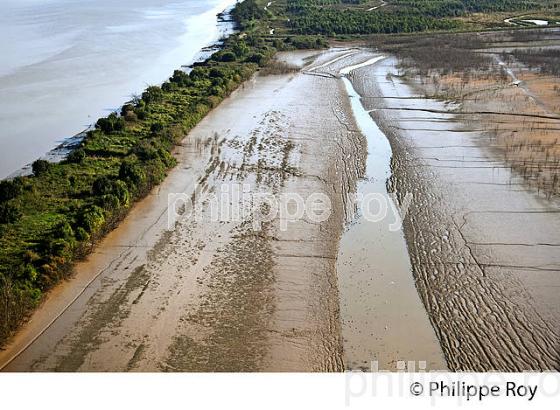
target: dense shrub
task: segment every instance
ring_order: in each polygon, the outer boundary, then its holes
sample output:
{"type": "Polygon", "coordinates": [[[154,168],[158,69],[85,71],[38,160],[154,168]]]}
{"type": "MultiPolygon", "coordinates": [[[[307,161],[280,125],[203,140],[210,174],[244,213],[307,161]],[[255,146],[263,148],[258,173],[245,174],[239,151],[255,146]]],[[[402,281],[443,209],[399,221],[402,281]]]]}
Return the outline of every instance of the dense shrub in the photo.
{"type": "Polygon", "coordinates": [[[38,177],[45,174],[49,171],[51,167],[51,163],[45,160],[40,159],[33,162],[32,167],[33,174],[38,177]]]}
{"type": "Polygon", "coordinates": [[[99,201],[105,209],[115,209],[121,206],[127,207],[130,202],[130,195],[126,183],[121,180],[116,180],[107,176],[103,176],[96,179],[93,183],[92,188],[92,194],[101,199],[99,201]],[[108,207],[109,203],[115,204],[112,208],[108,207]],[[110,196],[114,198],[107,198],[110,196]]]}
{"type": "Polygon", "coordinates": [[[229,51],[221,54],[221,61],[224,62],[231,62],[235,61],[237,57],[235,53],[229,51]]]}
{"type": "Polygon", "coordinates": [[[90,237],[89,233],[82,227],[80,226],[76,228],[76,239],[79,241],[87,241],[90,237]]]}
{"type": "Polygon", "coordinates": [[[95,205],[91,205],[83,209],[78,216],[77,221],[78,225],[84,229],[88,234],[96,233],[102,226],[105,221],[105,215],[103,209],[95,205]]]}
{"type": "Polygon", "coordinates": [[[140,164],[136,161],[129,159],[121,164],[119,171],[119,179],[123,180],[130,186],[136,188],[141,186],[146,179],[146,175],[140,164]]]}
{"type": "Polygon", "coordinates": [[[18,177],[11,180],[4,180],[0,181],[0,202],[4,202],[15,198],[23,193],[24,187],[23,178],[18,177]]]}
{"type": "Polygon", "coordinates": [[[153,134],[157,134],[161,133],[164,129],[165,128],[164,125],[158,122],[151,124],[150,128],[150,132],[153,134]]]}
{"type": "Polygon", "coordinates": [[[235,54],[236,58],[241,58],[248,54],[250,50],[249,46],[248,46],[244,40],[241,40],[234,42],[231,48],[233,53],[235,54]]]}
{"type": "Polygon", "coordinates": [[[62,258],[58,262],[64,262],[71,259],[76,242],[73,229],[67,221],[63,221],[56,225],[53,229],[43,240],[43,250],[45,254],[49,255],[49,257],[55,257],[62,258]]]}
{"type": "Polygon", "coordinates": [[[93,195],[97,196],[101,196],[111,192],[111,186],[112,180],[107,176],[101,176],[94,181],[92,185],[92,191],[93,195]]]}
{"type": "Polygon", "coordinates": [[[52,232],[52,236],[59,239],[70,240],[74,238],[74,234],[73,230],[71,226],[67,221],[62,221],[64,222],[61,222],[54,228],[52,232]]]}
{"type": "Polygon", "coordinates": [[[105,133],[111,133],[116,131],[120,131],[124,130],[125,126],[125,122],[124,118],[120,117],[115,113],[111,113],[108,117],[99,119],[96,124],[96,127],[105,133]]]}
{"type": "Polygon", "coordinates": [[[158,102],[162,101],[163,97],[163,90],[159,87],[155,86],[151,86],[146,89],[146,90],[142,95],[142,100],[149,104],[154,102],[158,102]]]}
{"type": "Polygon", "coordinates": [[[133,112],[135,107],[134,106],[133,104],[127,103],[128,104],[124,104],[121,109],[121,116],[124,117],[130,112],[133,112]]]}
{"type": "Polygon", "coordinates": [[[12,201],[8,202],[0,203],[0,224],[5,224],[17,222],[22,216],[22,212],[19,206],[12,201]]]}
{"type": "Polygon", "coordinates": [[[120,202],[119,200],[115,195],[111,194],[107,194],[98,198],[97,203],[100,207],[107,211],[112,211],[120,208],[120,202]]]}
{"type": "Polygon", "coordinates": [[[81,148],[78,148],[71,152],[68,156],[66,160],[70,163],[81,163],[85,159],[86,155],[85,151],[81,148]]]}
{"type": "Polygon", "coordinates": [[[144,140],[139,143],[135,148],[134,146],[133,152],[136,156],[136,157],[142,161],[147,161],[155,159],[159,157],[158,150],[148,141],[144,140]]]}
{"type": "Polygon", "coordinates": [[[38,273],[34,265],[28,263],[24,265],[22,269],[17,272],[16,276],[18,279],[26,281],[31,282],[35,281],[37,279],[38,273]]]}
{"type": "Polygon", "coordinates": [[[257,53],[253,54],[249,57],[247,59],[248,62],[254,63],[259,65],[259,66],[263,65],[266,61],[266,57],[261,53],[257,53]]]}

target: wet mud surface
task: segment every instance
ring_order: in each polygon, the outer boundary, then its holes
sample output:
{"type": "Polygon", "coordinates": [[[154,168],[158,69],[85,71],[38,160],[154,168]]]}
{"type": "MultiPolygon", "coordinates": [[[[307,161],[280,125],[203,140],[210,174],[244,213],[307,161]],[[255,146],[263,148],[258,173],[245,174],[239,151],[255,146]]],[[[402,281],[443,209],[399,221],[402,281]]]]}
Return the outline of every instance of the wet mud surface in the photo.
{"type": "MultiPolygon", "coordinates": [[[[355,186],[358,171],[341,163],[340,149],[351,159],[362,155],[342,82],[301,73],[278,76],[256,76],[217,108],[190,133],[176,153],[179,164],[147,200],[138,204],[124,223],[103,241],[89,260],[76,266],[76,277],[50,298],[3,354],[2,360],[22,351],[4,370],[59,371],[335,371],[344,370],[336,272],[337,246],[344,222],[343,193],[355,186]],[[251,215],[247,218],[216,217],[211,204],[212,196],[237,189],[254,193],[296,193],[305,198],[311,193],[323,193],[331,199],[332,216],[320,224],[304,218],[286,221],[281,214],[256,226],[251,215]],[[197,214],[184,207],[168,231],[167,194],[184,193],[197,214]]],[[[308,64],[310,53],[286,56],[291,63],[308,64]]],[[[229,205],[240,199],[226,197],[229,205]]]]}
{"type": "Polygon", "coordinates": [[[356,190],[357,200],[352,203],[352,195],[348,199],[347,223],[340,241],[337,263],[338,282],[341,308],[341,318],[345,361],[348,369],[397,371],[406,367],[410,370],[443,370],[447,368],[443,354],[415,286],[399,210],[388,190],[387,181],[391,174],[392,151],[388,140],[365,108],[366,102],[352,85],[362,72],[369,70],[383,60],[384,56],[358,49],[353,49],[327,64],[312,66],[313,74],[343,76],[358,129],[363,138],[364,148],[368,154],[359,174],[356,190]],[[382,216],[382,209],[387,210],[386,215],[382,216]]]}
{"type": "Polygon", "coordinates": [[[560,300],[558,294],[560,261],[559,256],[560,209],[557,201],[544,198],[528,188],[491,149],[493,141],[473,122],[468,122],[452,112],[454,106],[420,96],[397,75],[395,59],[389,58],[370,71],[362,70],[355,86],[363,95],[372,97],[368,102],[369,109],[391,141],[394,151],[392,184],[399,194],[410,192],[415,195],[404,227],[417,286],[442,346],[448,364],[451,370],[498,371],[548,370],[560,368],[560,300]]]}
{"type": "Polygon", "coordinates": [[[76,276],[56,289],[0,356],[0,366],[9,371],[317,371],[370,370],[374,360],[380,370],[396,370],[406,360],[429,370],[503,370],[558,369],[560,313],[558,293],[560,211],[558,205],[527,190],[485,144],[483,131],[461,121],[445,103],[424,99],[394,74],[396,60],[391,57],[371,62],[381,56],[365,49],[341,47],[319,52],[281,53],[279,58],[302,71],[282,75],[256,76],[209,114],[185,139],[175,152],[179,163],[161,186],[136,205],[124,222],[104,239],[89,258],[76,266],[76,276]],[[237,217],[235,211],[254,204],[254,194],[297,195],[306,200],[311,194],[324,194],[330,202],[330,218],[318,221],[306,214],[296,219],[279,212],[269,219],[271,204],[259,203],[258,212],[237,217]],[[413,195],[402,229],[388,230],[396,215],[393,211],[383,222],[370,224],[353,195],[379,194],[392,209],[404,206],[408,193],[413,195]],[[168,209],[169,195],[181,194],[182,205],[168,209]]]}

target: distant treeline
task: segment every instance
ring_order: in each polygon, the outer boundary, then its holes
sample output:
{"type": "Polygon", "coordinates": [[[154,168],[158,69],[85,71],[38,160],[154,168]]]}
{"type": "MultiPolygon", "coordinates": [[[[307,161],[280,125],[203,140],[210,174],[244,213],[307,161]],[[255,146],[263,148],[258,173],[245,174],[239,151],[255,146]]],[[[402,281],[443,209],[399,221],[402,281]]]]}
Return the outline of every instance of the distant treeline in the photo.
{"type": "Polygon", "coordinates": [[[339,6],[361,3],[359,1],[339,0],[287,0],[287,12],[293,15],[289,25],[293,31],[303,34],[319,34],[330,35],[353,34],[394,33],[405,33],[432,30],[452,30],[460,27],[460,23],[452,18],[476,12],[519,11],[539,8],[540,2],[525,0],[389,0],[387,6],[370,11],[350,6],[344,7],[339,6]],[[330,7],[335,5],[339,7],[330,7]]]}
{"type": "Polygon", "coordinates": [[[448,19],[438,19],[424,16],[413,13],[401,12],[388,13],[375,11],[369,12],[351,10],[309,9],[306,13],[298,16],[290,21],[290,27],[294,32],[302,34],[322,34],[326,35],[355,34],[394,33],[405,33],[430,30],[448,30],[460,27],[459,23],[448,19]]]}
{"type": "MultiPolygon", "coordinates": [[[[342,10],[328,7],[321,7],[318,3],[324,2],[313,0],[287,0],[287,10],[294,15],[290,22],[290,28],[297,33],[306,34],[320,34],[329,35],[352,34],[393,33],[433,30],[446,30],[455,28],[459,25],[452,20],[438,19],[405,10],[397,10],[387,11],[380,9],[369,12],[362,9],[348,8],[342,10]]],[[[333,0],[328,3],[334,3],[343,4],[342,0],[333,0]]]]}
{"type": "Polygon", "coordinates": [[[236,5],[232,12],[233,17],[237,23],[241,28],[245,28],[251,21],[263,18],[266,14],[266,10],[254,0],[246,0],[236,5]]]}
{"type": "Polygon", "coordinates": [[[538,2],[527,0],[392,0],[391,4],[411,12],[433,17],[445,17],[462,16],[469,13],[484,12],[524,11],[540,7],[538,2]]]}

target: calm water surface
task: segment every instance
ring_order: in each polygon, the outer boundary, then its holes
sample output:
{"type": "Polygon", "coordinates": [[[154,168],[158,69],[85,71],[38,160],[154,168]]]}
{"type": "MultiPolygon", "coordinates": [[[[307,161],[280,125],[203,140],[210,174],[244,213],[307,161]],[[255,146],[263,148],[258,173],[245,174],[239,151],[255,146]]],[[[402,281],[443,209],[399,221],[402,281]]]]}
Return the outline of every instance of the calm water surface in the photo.
{"type": "Polygon", "coordinates": [[[236,2],[232,0],[0,0],[0,132],[0,178],[5,177],[41,156],[67,138],[84,129],[98,118],[118,108],[134,94],[139,93],[149,84],[159,84],[181,65],[191,63],[201,48],[217,40],[224,28],[217,25],[217,14],[236,2]]]}

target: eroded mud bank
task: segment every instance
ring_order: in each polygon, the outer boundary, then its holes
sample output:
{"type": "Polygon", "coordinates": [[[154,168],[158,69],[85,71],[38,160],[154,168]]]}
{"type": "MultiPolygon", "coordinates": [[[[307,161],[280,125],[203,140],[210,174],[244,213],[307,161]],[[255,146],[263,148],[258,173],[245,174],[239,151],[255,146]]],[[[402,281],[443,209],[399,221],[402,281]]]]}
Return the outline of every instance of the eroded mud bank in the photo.
{"type": "Polygon", "coordinates": [[[451,370],[510,371],[560,369],[560,300],[558,294],[560,261],[559,256],[560,209],[557,202],[544,199],[525,187],[522,181],[510,172],[509,167],[493,154],[489,137],[471,122],[468,127],[461,122],[461,118],[450,112],[453,107],[417,94],[398,77],[394,59],[388,59],[378,65],[356,72],[354,83],[378,123],[391,140],[394,152],[392,184],[400,194],[411,192],[414,197],[405,226],[406,235],[417,285],[451,370]]]}

